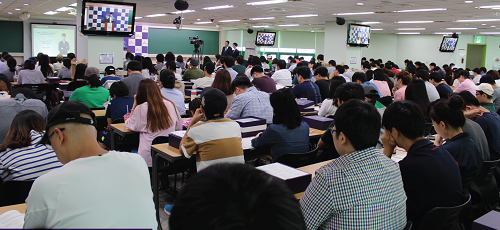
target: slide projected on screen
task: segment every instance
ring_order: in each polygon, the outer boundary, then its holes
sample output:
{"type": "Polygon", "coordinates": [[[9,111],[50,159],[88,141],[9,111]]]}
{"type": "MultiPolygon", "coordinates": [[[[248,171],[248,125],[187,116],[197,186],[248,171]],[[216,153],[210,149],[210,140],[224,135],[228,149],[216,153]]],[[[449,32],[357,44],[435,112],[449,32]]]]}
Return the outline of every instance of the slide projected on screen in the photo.
{"type": "Polygon", "coordinates": [[[32,56],[36,56],[39,52],[49,55],[50,57],[54,57],[61,53],[64,57],[69,53],[75,53],[76,47],[76,31],[75,26],[69,25],[59,25],[37,24],[31,24],[31,28],[32,56]]]}

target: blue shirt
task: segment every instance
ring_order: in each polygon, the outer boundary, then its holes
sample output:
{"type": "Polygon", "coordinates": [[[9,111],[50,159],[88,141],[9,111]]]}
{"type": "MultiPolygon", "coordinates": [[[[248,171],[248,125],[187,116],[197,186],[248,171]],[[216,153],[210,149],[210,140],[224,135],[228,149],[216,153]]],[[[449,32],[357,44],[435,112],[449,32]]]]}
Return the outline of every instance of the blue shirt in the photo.
{"type": "Polygon", "coordinates": [[[117,76],[106,76],[101,79],[101,81],[103,85],[106,81],[111,80],[121,80],[121,78],[117,76]]]}
{"type": "Polygon", "coordinates": [[[184,115],[186,112],[184,96],[184,94],[180,91],[176,89],[162,88],[161,90],[161,94],[166,98],[172,101],[176,106],[179,111],[180,115],[184,115]]]}
{"type": "Polygon", "coordinates": [[[457,135],[450,139],[446,140],[446,143],[441,146],[450,153],[457,163],[462,177],[475,177],[480,173],[483,162],[482,157],[474,141],[470,138],[468,133],[462,133],[457,135]]]}
{"type": "Polygon", "coordinates": [[[367,85],[375,87],[378,93],[380,98],[382,98],[382,96],[380,92],[380,91],[376,85],[369,81],[367,81],[362,84],[360,85],[363,86],[367,85]]]}
{"type": "Polygon", "coordinates": [[[321,97],[319,87],[314,83],[310,81],[305,81],[302,83],[297,85],[292,89],[292,93],[295,97],[296,98],[306,98],[311,101],[314,101],[316,105],[320,103],[321,103],[321,97]]]}
{"type": "Polygon", "coordinates": [[[490,152],[490,160],[494,160],[499,159],[500,155],[500,117],[497,113],[487,112],[480,117],[474,121],[479,124],[483,130],[485,134],[488,144],[490,152]]]}
{"type": "Polygon", "coordinates": [[[105,116],[107,118],[111,118],[112,121],[121,118],[127,113],[127,106],[128,104],[129,113],[132,108],[134,103],[134,98],[126,97],[118,97],[114,99],[111,100],[108,105],[105,116]]]}
{"type": "Polygon", "coordinates": [[[309,151],[309,125],[302,121],[300,125],[294,129],[289,129],[283,124],[273,124],[269,125],[259,137],[252,139],[252,146],[254,147],[271,146],[271,155],[274,161],[283,154],[288,153],[304,153],[309,151]]]}
{"type": "Polygon", "coordinates": [[[231,68],[227,68],[226,70],[230,73],[231,77],[232,82],[236,77],[238,74],[238,72],[231,68]]]}
{"type": "Polygon", "coordinates": [[[436,86],[436,90],[437,90],[441,99],[448,99],[453,92],[453,91],[447,84],[443,83],[436,86]]]}
{"type": "Polygon", "coordinates": [[[403,229],[406,224],[406,198],[400,171],[396,163],[384,155],[374,147],[370,147],[341,156],[335,160],[319,169],[301,198],[300,203],[307,229],[403,229]]]}
{"type": "Polygon", "coordinates": [[[272,123],[273,117],[273,110],[270,104],[269,94],[258,90],[253,86],[246,90],[246,92],[235,96],[228,111],[224,117],[232,119],[238,118],[252,116],[260,118],[265,119],[268,124],[272,123]]]}

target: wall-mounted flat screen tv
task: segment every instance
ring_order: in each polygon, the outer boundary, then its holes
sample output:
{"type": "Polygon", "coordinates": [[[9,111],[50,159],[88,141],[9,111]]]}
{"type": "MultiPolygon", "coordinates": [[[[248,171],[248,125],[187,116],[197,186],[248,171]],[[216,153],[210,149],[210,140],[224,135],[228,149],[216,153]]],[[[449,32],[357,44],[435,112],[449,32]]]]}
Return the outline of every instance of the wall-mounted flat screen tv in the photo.
{"type": "Polygon", "coordinates": [[[275,43],[276,36],[276,32],[266,32],[260,31],[258,32],[257,32],[255,44],[257,46],[273,46],[275,43]]]}
{"type": "Polygon", "coordinates": [[[347,44],[348,46],[363,47],[368,47],[370,42],[371,27],[367,25],[355,24],[350,24],[348,28],[348,33],[347,44]]]}
{"type": "Polygon", "coordinates": [[[136,9],[136,3],[116,2],[82,0],[82,9],[81,32],[84,34],[89,35],[93,35],[130,36],[134,34],[135,15],[136,9]]]}
{"type": "Polygon", "coordinates": [[[439,51],[442,52],[453,52],[455,51],[458,40],[458,38],[454,38],[451,36],[444,36],[442,41],[440,47],[439,51]]]}

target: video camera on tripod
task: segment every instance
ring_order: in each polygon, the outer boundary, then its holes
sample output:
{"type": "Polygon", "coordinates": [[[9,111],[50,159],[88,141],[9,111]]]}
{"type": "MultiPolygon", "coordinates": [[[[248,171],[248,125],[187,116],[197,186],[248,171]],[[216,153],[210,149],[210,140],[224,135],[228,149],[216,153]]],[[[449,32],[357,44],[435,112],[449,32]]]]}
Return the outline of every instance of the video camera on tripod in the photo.
{"type": "Polygon", "coordinates": [[[193,44],[195,49],[194,48],[194,53],[196,53],[200,52],[199,50],[200,46],[204,44],[204,41],[198,38],[200,37],[198,36],[194,37],[189,37],[190,41],[190,44],[193,44]]]}

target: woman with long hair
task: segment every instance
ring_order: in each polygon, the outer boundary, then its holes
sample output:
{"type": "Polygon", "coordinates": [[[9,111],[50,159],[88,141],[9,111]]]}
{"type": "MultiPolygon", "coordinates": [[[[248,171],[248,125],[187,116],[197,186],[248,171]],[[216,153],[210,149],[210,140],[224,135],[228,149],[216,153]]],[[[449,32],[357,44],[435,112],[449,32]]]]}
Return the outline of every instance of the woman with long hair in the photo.
{"type": "Polygon", "coordinates": [[[447,84],[450,86],[454,85],[453,84],[453,73],[451,68],[447,67],[445,69],[444,67],[445,75],[444,79],[446,83],[447,84]]]}
{"type": "Polygon", "coordinates": [[[80,63],[76,65],[75,69],[75,73],[71,83],[68,84],[67,91],[75,91],[76,89],[86,85],[87,84],[85,80],[85,72],[87,68],[87,65],[82,63],[80,63]]]}
{"type": "Polygon", "coordinates": [[[151,58],[147,57],[143,59],[143,71],[142,73],[144,77],[148,78],[152,77],[149,75],[157,75],[157,73],[156,69],[155,69],[153,64],[151,58]]]}
{"type": "Polygon", "coordinates": [[[50,61],[49,56],[44,54],[45,55],[42,55],[39,61],[40,67],[41,67],[40,70],[46,79],[46,77],[51,77],[54,75],[54,71],[52,66],[50,65],[50,61]]]}
{"type": "Polygon", "coordinates": [[[104,107],[104,103],[108,101],[110,95],[108,90],[100,85],[103,85],[99,79],[99,76],[95,74],[91,74],[90,76],[86,76],[85,78],[87,85],[81,87],[75,90],[70,96],[69,100],[82,102],[90,108],[100,108],[104,107]]]}
{"type": "Polygon", "coordinates": [[[394,87],[394,84],[389,78],[386,74],[385,75],[381,69],[377,69],[373,71],[373,78],[372,83],[376,85],[380,92],[381,96],[382,97],[391,96],[391,92],[393,87],[394,87]]]}
{"type": "Polygon", "coordinates": [[[12,122],[8,133],[6,137],[0,145],[0,175],[3,180],[18,180],[23,181],[30,180],[34,180],[53,169],[63,166],[58,160],[55,152],[44,145],[38,145],[46,126],[45,119],[39,114],[32,110],[23,110],[16,115],[12,122]]]}
{"type": "Polygon", "coordinates": [[[129,117],[125,122],[126,128],[133,131],[140,132],[140,140],[138,152],[145,160],[149,168],[152,167],[151,148],[152,141],[159,136],[167,136],[172,132],[176,130],[182,130],[182,121],[178,110],[173,102],[163,97],[158,87],[154,81],[150,79],[144,79],[139,82],[137,93],[134,97],[135,100],[129,117]]]}
{"type": "Polygon", "coordinates": [[[406,88],[405,95],[405,99],[408,100],[415,102],[422,111],[427,120],[428,116],[428,107],[430,103],[424,81],[420,79],[415,79],[408,84],[406,88]]]}
{"type": "MultiPolygon", "coordinates": [[[[227,107],[225,111],[226,112],[227,112],[235,96],[234,91],[231,85],[232,82],[230,73],[226,70],[225,69],[221,69],[216,72],[214,79],[214,83],[213,81],[211,88],[216,88],[222,91],[226,95],[227,101],[227,107]]],[[[239,76],[240,74],[236,75],[239,76]]]]}
{"type": "Polygon", "coordinates": [[[6,75],[8,78],[10,82],[12,82],[14,81],[14,77],[16,73],[16,69],[17,63],[16,59],[12,57],[10,57],[6,59],[7,63],[6,62],[8,69],[6,69],[2,72],[0,72],[2,74],[6,75]]]}
{"type": "Polygon", "coordinates": [[[346,83],[346,79],[340,76],[336,76],[331,79],[330,80],[329,93],[329,97],[327,98],[321,103],[319,113],[318,111],[318,116],[321,116],[326,117],[332,115],[336,112],[337,108],[334,95],[335,95],[336,88],[342,84],[346,83]]]}
{"type": "Polygon", "coordinates": [[[286,153],[304,153],[309,151],[309,125],[302,120],[299,108],[292,94],[289,89],[280,89],[270,95],[270,102],[273,109],[273,123],[268,126],[263,132],[251,141],[253,147],[258,147],[269,146],[271,155],[274,161],[280,156],[286,153]]]}

